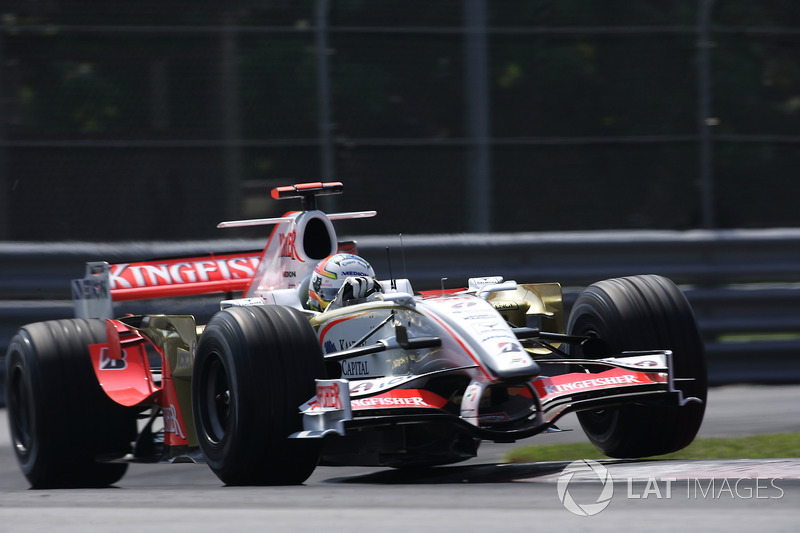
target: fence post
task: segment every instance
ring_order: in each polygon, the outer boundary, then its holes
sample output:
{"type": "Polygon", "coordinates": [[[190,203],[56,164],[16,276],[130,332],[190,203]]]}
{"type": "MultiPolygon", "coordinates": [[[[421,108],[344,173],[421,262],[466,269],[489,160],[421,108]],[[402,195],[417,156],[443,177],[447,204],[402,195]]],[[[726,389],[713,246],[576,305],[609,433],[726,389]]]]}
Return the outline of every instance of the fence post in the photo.
{"type": "Polygon", "coordinates": [[[486,0],[464,0],[465,51],[465,64],[466,124],[467,136],[469,140],[467,162],[467,231],[481,233],[490,231],[491,192],[490,131],[489,82],[488,70],[487,15],[486,0]]]}
{"type": "Polygon", "coordinates": [[[334,156],[332,138],[332,119],[328,55],[328,22],[329,4],[328,0],[316,0],[315,11],[317,75],[318,121],[318,130],[321,148],[321,174],[322,181],[332,181],[335,177],[334,156]]]}
{"type": "Polygon", "coordinates": [[[698,71],[698,132],[700,139],[700,165],[701,219],[703,228],[711,229],[716,226],[714,203],[713,146],[711,136],[711,129],[714,124],[712,117],[711,101],[710,50],[712,46],[710,35],[710,18],[713,0],[701,0],[699,7],[697,29],[698,71]]]}
{"type": "MultiPolygon", "coordinates": [[[[9,239],[11,237],[9,227],[11,219],[11,215],[9,212],[10,204],[9,200],[11,181],[8,177],[7,173],[6,158],[6,143],[7,107],[4,82],[5,71],[0,74],[0,241],[9,239]]],[[[5,25],[0,23],[0,69],[6,70],[6,64],[4,52],[5,29],[5,25]]]]}
{"type": "Polygon", "coordinates": [[[235,15],[231,12],[225,12],[222,16],[222,27],[220,35],[220,53],[219,62],[221,97],[221,123],[222,135],[225,142],[224,149],[224,218],[236,218],[240,214],[242,167],[242,151],[241,140],[242,136],[241,111],[239,92],[239,81],[237,65],[238,54],[237,29],[237,21],[235,15]]]}

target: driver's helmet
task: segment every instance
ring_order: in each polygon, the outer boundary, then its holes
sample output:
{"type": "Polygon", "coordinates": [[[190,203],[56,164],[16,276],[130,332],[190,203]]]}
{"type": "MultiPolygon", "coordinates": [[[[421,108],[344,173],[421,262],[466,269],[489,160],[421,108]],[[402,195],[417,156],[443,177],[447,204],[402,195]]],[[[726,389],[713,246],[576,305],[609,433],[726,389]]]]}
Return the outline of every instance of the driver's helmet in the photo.
{"type": "Polygon", "coordinates": [[[375,277],[374,270],[366,260],[356,255],[344,253],[338,253],[323,259],[315,268],[311,276],[309,287],[309,305],[311,309],[318,311],[324,311],[335,298],[347,277],[354,277],[363,276],[371,278],[375,277]]]}

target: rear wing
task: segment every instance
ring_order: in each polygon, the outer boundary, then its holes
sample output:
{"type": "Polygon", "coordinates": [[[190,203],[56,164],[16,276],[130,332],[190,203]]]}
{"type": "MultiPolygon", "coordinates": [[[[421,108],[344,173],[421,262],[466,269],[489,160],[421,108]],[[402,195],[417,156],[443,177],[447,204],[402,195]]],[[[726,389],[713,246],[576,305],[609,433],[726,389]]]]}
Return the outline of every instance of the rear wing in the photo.
{"type": "Polygon", "coordinates": [[[376,211],[366,211],[326,214],[316,209],[316,196],[340,194],[344,188],[340,182],[315,182],[275,188],[271,194],[274,199],[300,199],[302,211],[290,211],[282,217],[250,220],[229,221],[218,224],[219,228],[265,225],[275,226],[263,251],[243,252],[187,258],[169,259],[132,263],[109,264],[105,262],[87,262],[85,277],[72,282],[73,296],[77,318],[113,318],[112,301],[121,301],[199,295],[220,292],[229,293],[242,290],[249,297],[258,297],[272,290],[299,287],[311,273],[317,262],[337,252],[358,253],[355,241],[339,242],[331,221],[336,220],[375,217],[376,211]]]}
{"type": "Polygon", "coordinates": [[[87,262],[84,278],[71,281],[76,318],[113,318],[112,301],[125,301],[156,298],[166,298],[222,292],[228,293],[246,290],[257,270],[261,255],[260,251],[236,253],[130,263],[110,264],[103,262],[87,262]]]}

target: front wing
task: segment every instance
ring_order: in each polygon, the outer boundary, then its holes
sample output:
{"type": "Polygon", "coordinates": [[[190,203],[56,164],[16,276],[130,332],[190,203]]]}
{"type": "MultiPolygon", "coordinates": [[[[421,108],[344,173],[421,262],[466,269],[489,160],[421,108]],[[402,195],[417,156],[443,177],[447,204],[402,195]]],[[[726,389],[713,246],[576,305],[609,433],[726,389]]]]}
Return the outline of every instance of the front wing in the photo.
{"type": "Polygon", "coordinates": [[[644,352],[627,352],[617,357],[599,360],[573,359],[538,360],[546,368],[550,365],[569,365],[571,372],[549,376],[540,376],[524,385],[531,404],[530,411],[526,416],[501,424],[492,423],[492,416],[481,413],[481,400],[488,389],[503,385],[503,381],[474,378],[461,396],[458,414],[445,408],[449,401],[421,386],[430,375],[399,376],[374,380],[317,380],[317,394],[299,408],[303,417],[303,431],[293,434],[291,438],[319,438],[335,434],[345,436],[349,431],[376,426],[418,423],[429,421],[456,424],[472,435],[485,440],[508,441],[529,437],[554,427],[555,422],[567,413],[635,403],[654,403],[667,402],[681,404],[703,401],[694,397],[685,397],[680,389],[675,386],[670,351],[648,351],[644,352]]]}

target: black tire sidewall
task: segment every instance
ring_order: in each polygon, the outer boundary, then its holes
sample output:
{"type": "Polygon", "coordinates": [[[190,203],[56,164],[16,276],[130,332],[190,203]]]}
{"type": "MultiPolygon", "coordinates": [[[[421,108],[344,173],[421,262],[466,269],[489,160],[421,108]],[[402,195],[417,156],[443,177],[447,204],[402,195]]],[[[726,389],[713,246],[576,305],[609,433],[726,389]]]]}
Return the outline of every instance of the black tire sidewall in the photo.
{"type": "MultiPolygon", "coordinates": [[[[683,294],[669,279],[653,275],[646,275],[606,280],[592,285],[580,294],[570,315],[568,330],[571,334],[596,336],[602,340],[603,353],[594,355],[610,356],[629,350],[669,349],[673,351],[673,375],[678,378],[692,378],[694,381],[677,381],[676,385],[683,393],[684,397],[696,397],[703,401],[684,405],[672,404],[628,405],[596,411],[579,412],[577,417],[588,437],[604,453],[613,457],[639,457],[669,453],[685,447],[693,440],[702,421],[707,395],[707,374],[704,350],[691,307],[683,294]]],[[[573,348],[571,354],[581,356],[580,349],[573,348]]]]}
{"type": "Polygon", "coordinates": [[[303,429],[299,406],[315,394],[314,379],[325,375],[321,349],[314,331],[305,315],[294,309],[276,306],[231,307],[216,314],[206,327],[199,341],[192,386],[194,418],[199,444],[210,467],[224,483],[231,485],[301,484],[312,472],[319,458],[321,442],[304,439],[288,439],[289,435],[303,429]],[[220,439],[210,421],[213,398],[208,398],[210,372],[216,360],[227,373],[230,399],[223,435],[220,439]]]}
{"type": "Polygon", "coordinates": [[[242,446],[241,427],[251,422],[239,419],[238,403],[252,400],[243,397],[238,377],[247,372],[240,361],[239,366],[231,355],[247,348],[238,344],[232,346],[228,338],[235,338],[241,334],[235,331],[225,334],[223,329],[231,326],[227,324],[220,324],[221,319],[207,325],[198,347],[198,353],[193,372],[192,388],[193,408],[200,446],[209,465],[215,471],[224,469],[224,461],[226,457],[242,454],[238,447],[242,446]],[[227,421],[222,428],[224,435],[217,435],[217,430],[212,428],[208,404],[215,399],[206,396],[210,378],[209,374],[215,363],[221,364],[227,376],[231,393],[230,409],[227,421]],[[201,400],[206,405],[198,405],[201,400]],[[223,331],[217,333],[216,328],[223,331]]]}
{"type": "Polygon", "coordinates": [[[41,478],[44,472],[52,471],[56,465],[52,465],[48,459],[52,454],[40,448],[51,446],[56,442],[53,434],[58,430],[41,418],[42,405],[52,404],[48,399],[40,386],[38,357],[32,346],[29,335],[23,330],[13,337],[6,356],[6,386],[9,432],[18,462],[25,476],[36,486],[36,480],[41,478]],[[20,425],[27,426],[26,436],[20,434],[20,425]]]}
{"type": "Polygon", "coordinates": [[[97,456],[121,456],[128,452],[136,433],[136,411],[117,404],[105,395],[92,368],[88,345],[106,342],[105,323],[101,320],[70,319],[27,324],[12,339],[7,354],[7,389],[10,393],[8,406],[11,437],[21,469],[33,488],[102,487],[118,481],[126,471],[128,464],[96,462],[97,456]],[[16,446],[24,440],[15,424],[28,415],[30,441],[27,446],[16,446]],[[19,385],[23,387],[27,398],[27,414],[20,411],[19,385]]]}

